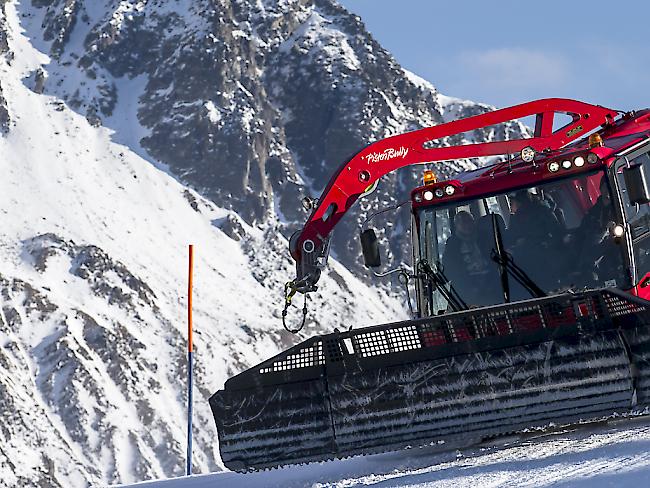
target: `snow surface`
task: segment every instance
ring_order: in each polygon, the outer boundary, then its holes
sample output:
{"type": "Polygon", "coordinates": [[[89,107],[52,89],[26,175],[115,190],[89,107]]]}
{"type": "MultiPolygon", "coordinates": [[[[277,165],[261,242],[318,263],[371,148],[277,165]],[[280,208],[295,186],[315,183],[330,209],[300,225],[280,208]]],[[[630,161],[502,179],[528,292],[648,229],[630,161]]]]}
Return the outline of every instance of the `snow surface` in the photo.
{"type": "Polygon", "coordinates": [[[522,440],[504,439],[497,445],[444,453],[434,453],[428,448],[414,449],[397,452],[301,466],[293,466],[259,473],[241,474],[229,472],[132,485],[138,488],[215,488],[225,486],[229,488],[349,488],[366,486],[375,487],[464,488],[519,487],[526,488],[557,487],[630,488],[650,485],[650,419],[642,417],[599,427],[566,429],[526,441],[522,440]]]}

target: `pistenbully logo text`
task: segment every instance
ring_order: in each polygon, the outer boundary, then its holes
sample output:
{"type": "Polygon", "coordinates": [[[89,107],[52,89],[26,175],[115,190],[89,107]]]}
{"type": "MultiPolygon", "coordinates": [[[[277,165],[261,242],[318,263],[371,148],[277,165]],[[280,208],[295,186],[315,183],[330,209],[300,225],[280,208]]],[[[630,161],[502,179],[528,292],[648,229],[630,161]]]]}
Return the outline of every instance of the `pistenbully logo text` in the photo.
{"type": "Polygon", "coordinates": [[[403,160],[407,155],[410,149],[403,147],[398,148],[400,149],[390,148],[386,149],[382,152],[373,152],[366,155],[361,158],[371,163],[386,161],[401,157],[403,160]]]}

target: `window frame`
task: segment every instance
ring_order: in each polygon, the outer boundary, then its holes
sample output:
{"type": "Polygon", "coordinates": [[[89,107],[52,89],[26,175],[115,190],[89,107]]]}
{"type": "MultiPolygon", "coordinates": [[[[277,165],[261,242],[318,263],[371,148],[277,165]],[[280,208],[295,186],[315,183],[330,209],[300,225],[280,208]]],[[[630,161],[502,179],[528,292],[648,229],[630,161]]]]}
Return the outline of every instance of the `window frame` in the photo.
{"type": "MultiPolygon", "coordinates": [[[[609,192],[613,201],[615,222],[622,222],[626,224],[625,243],[621,252],[622,264],[627,270],[627,280],[632,276],[636,277],[635,272],[632,245],[630,241],[630,234],[624,212],[622,197],[616,176],[615,169],[620,159],[608,168],[593,169],[594,173],[600,172],[607,181],[609,192]]],[[[418,237],[413,243],[413,268],[416,269],[417,260],[422,257],[422,221],[419,214],[426,208],[442,208],[461,205],[466,202],[483,199],[495,196],[499,198],[509,192],[524,189],[534,185],[524,187],[518,187],[494,193],[487,193],[469,198],[437,205],[432,205],[424,207],[412,208],[412,223],[413,235],[418,237]]],[[[425,294],[424,287],[420,281],[415,279],[418,308],[417,314],[420,318],[428,316],[430,304],[425,294]]],[[[577,175],[570,175],[549,181],[540,181],[537,186],[560,182],[560,181],[574,179],[577,175]]],[[[639,155],[650,151],[650,139],[648,139],[646,144],[633,154],[639,155]]],[[[624,283],[621,288],[626,289],[628,285],[633,288],[639,281],[634,279],[629,283],[624,283]]],[[[592,172],[586,172],[587,177],[592,172]]]]}
{"type": "MultiPolygon", "coordinates": [[[[646,154],[650,157],[650,139],[647,139],[619,154],[618,158],[611,167],[610,184],[613,183],[617,201],[616,208],[620,222],[624,222],[625,232],[626,249],[625,258],[628,264],[629,275],[631,279],[632,287],[637,286],[642,277],[648,273],[650,273],[650,269],[639,271],[635,253],[635,246],[642,242],[650,239],[650,227],[642,234],[635,237],[632,231],[631,219],[629,218],[627,210],[631,206],[627,201],[627,193],[622,172],[624,168],[631,166],[634,160],[646,154]]],[[[643,205],[649,205],[647,213],[650,222],[650,204],[643,205]]],[[[650,169],[650,159],[648,159],[648,169],[650,169]]]]}

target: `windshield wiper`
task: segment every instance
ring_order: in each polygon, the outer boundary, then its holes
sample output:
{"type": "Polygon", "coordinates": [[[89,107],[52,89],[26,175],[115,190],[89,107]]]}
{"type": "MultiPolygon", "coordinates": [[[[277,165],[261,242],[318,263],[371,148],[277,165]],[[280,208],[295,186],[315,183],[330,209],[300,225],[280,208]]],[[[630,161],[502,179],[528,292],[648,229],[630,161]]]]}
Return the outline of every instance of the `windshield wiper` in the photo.
{"type": "Polygon", "coordinates": [[[515,263],[510,255],[504,252],[501,256],[493,248],[492,253],[492,259],[509,273],[509,275],[530,293],[532,297],[537,298],[547,297],[547,295],[527,274],[526,272],[515,263]]]}
{"type": "MultiPolygon", "coordinates": [[[[503,246],[502,238],[499,226],[497,220],[497,214],[492,212],[491,217],[495,248],[492,251],[492,255],[496,254],[502,257],[505,253],[503,246]]],[[[499,263],[499,270],[503,294],[505,304],[510,302],[510,293],[507,268],[499,263]]]]}
{"type": "Polygon", "coordinates": [[[423,259],[418,262],[417,267],[418,274],[422,274],[435,285],[435,289],[438,289],[454,312],[469,309],[466,303],[462,298],[453,285],[447,278],[444,273],[440,270],[440,266],[436,265],[435,271],[431,266],[427,260],[423,259]],[[444,286],[448,284],[449,286],[449,290],[444,286]]]}
{"type": "Polygon", "coordinates": [[[547,295],[528,275],[522,268],[517,265],[509,254],[504,249],[501,232],[496,218],[496,214],[492,212],[492,222],[495,244],[495,248],[492,249],[491,255],[491,259],[499,265],[504,299],[506,303],[510,302],[510,292],[508,278],[509,275],[531,294],[532,298],[541,298],[547,295]]]}

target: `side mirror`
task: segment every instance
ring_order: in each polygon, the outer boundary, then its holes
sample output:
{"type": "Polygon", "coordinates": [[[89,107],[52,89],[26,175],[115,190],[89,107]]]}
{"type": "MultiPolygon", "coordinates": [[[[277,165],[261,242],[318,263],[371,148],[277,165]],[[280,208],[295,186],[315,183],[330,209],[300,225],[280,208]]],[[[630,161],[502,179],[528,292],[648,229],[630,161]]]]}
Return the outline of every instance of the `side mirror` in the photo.
{"type": "Polygon", "coordinates": [[[650,192],[643,164],[636,164],[623,169],[625,183],[630,205],[650,203],[650,192]]]}
{"type": "Polygon", "coordinates": [[[374,229],[368,229],[360,233],[360,238],[365,267],[375,268],[381,266],[381,260],[378,240],[376,235],[374,229]]]}

